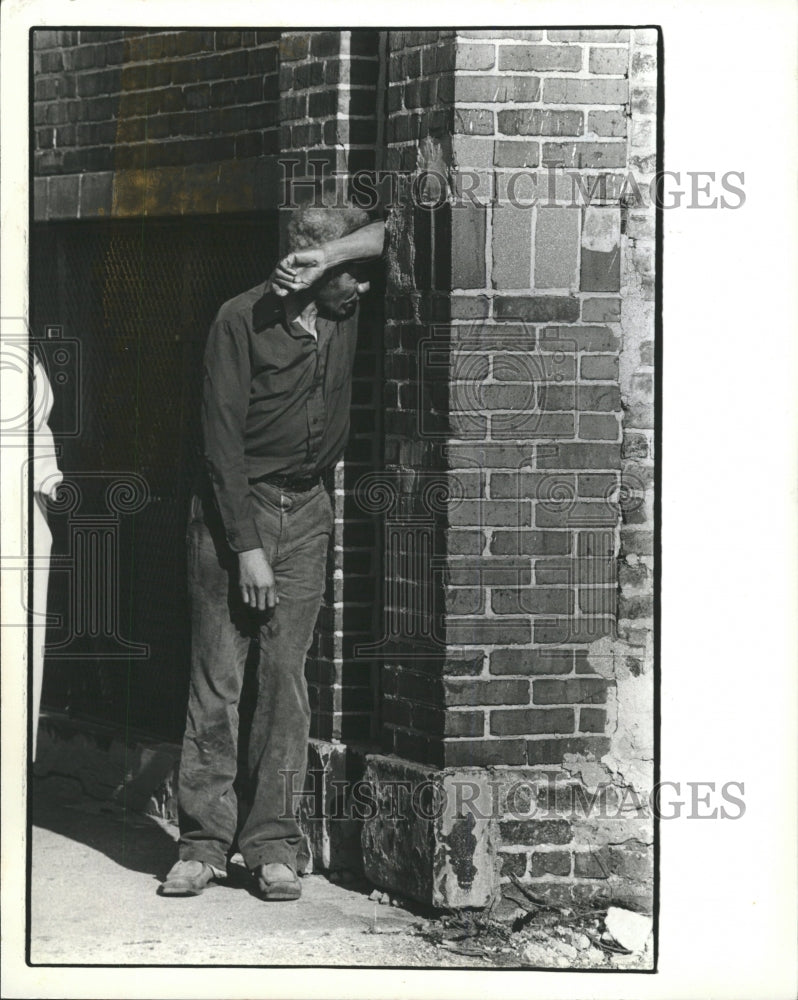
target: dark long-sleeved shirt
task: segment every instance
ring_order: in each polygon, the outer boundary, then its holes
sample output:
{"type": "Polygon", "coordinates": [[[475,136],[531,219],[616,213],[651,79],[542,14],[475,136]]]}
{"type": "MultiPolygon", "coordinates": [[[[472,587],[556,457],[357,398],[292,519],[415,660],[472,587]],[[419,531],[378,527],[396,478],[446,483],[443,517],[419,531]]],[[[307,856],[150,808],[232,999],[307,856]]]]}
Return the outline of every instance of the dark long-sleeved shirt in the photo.
{"type": "Polygon", "coordinates": [[[348,439],[352,371],[357,333],[357,311],[351,318],[335,322],[318,317],[316,324],[318,340],[298,323],[287,324],[281,300],[265,290],[264,283],[224,303],[212,324],[205,349],[202,418],[204,453],[229,545],[236,552],[262,547],[251,509],[250,481],[268,473],[305,477],[321,472],[339,460],[348,439]]]}

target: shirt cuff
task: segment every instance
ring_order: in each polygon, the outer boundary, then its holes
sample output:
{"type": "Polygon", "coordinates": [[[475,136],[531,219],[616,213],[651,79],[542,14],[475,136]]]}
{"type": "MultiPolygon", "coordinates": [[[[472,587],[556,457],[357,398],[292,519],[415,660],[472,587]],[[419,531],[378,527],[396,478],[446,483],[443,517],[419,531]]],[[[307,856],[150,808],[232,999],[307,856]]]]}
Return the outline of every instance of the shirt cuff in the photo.
{"type": "Polygon", "coordinates": [[[226,530],[226,538],[231,549],[235,552],[249,551],[253,549],[262,548],[262,542],[253,519],[247,519],[238,522],[226,530]]]}

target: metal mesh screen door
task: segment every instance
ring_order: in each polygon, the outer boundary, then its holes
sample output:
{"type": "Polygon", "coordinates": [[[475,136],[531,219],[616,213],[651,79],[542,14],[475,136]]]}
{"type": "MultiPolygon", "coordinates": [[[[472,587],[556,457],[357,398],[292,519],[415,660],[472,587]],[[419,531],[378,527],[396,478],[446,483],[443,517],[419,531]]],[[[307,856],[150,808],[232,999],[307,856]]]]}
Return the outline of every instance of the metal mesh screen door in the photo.
{"type": "Polygon", "coordinates": [[[36,227],[33,235],[30,309],[32,333],[46,359],[57,398],[50,421],[62,450],[60,462],[69,486],[62,502],[49,515],[54,538],[49,609],[60,621],[48,629],[43,705],[73,714],[140,729],[174,740],[182,733],[187,689],[189,641],[184,542],[187,505],[199,442],[199,399],[202,353],[209,323],[224,300],[264,280],[277,255],[277,226],[274,217],[244,219],[47,224],[36,227]]]}

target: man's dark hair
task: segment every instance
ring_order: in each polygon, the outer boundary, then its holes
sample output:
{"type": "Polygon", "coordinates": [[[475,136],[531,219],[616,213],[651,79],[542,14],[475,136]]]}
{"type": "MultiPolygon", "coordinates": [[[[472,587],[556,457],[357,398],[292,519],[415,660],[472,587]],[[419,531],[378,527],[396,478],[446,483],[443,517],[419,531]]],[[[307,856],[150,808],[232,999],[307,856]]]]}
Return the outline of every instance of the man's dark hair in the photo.
{"type": "Polygon", "coordinates": [[[296,210],[292,215],[287,228],[288,251],[293,252],[343,237],[369,223],[369,216],[364,210],[350,206],[336,208],[314,207],[310,206],[296,210]]]}

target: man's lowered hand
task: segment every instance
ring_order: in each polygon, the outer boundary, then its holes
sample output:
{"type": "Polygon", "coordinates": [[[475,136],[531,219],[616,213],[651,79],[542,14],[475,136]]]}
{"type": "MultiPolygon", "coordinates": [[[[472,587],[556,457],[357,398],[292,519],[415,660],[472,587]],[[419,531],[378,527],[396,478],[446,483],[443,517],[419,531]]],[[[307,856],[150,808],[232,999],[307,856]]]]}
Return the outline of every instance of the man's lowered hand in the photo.
{"type": "Polygon", "coordinates": [[[275,578],[271,567],[262,548],[239,552],[239,586],[244,603],[254,609],[263,610],[267,608],[272,609],[279,601],[276,589],[275,578]]]}

